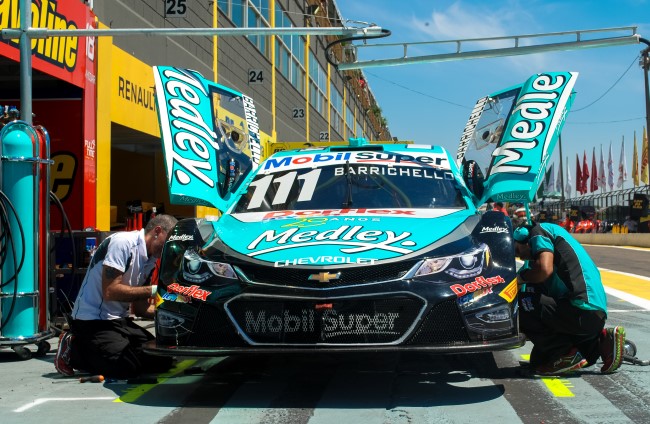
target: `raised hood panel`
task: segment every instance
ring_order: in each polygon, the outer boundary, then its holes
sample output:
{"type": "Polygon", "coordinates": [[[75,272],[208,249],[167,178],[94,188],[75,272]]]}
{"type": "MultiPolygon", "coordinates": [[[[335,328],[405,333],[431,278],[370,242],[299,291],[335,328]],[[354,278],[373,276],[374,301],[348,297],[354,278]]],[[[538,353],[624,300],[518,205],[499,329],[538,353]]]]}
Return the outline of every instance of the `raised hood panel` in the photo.
{"type": "Polygon", "coordinates": [[[171,203],[179,204],[212,206],[223,211],[227,209],[238,186],[250,170],[255,169],[260,162],[261,157],[260,138],[255,106],[252,99],[234,90],[205,79],[197,71],[165,66],[154,66],[154,72],[156,100],[171,203]]]}
{"type": "Polygon", "coordinates": [[[547,164],[552,154],[573,101],[572,91],[578,76],[575,72],[540,73],[533,76],[523,84],[500,91],[480,99],[472,112],[462,136],[457,155],[457,162],[460,166],[465,161],[475,161],[485,172],[484,192],[478,204],[483,204],[486,200],[509,202],[532,202],[546,169],[547,164]]]}

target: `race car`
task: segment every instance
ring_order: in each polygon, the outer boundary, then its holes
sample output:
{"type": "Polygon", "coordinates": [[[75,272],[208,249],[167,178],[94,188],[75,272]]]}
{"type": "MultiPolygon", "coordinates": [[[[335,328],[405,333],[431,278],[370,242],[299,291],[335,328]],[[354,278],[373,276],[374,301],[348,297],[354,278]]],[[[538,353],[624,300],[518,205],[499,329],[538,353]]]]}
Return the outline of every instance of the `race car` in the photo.
{"type": "Polygon", "coordinates": [[[526,337],[518,332],[517,283],[511,220],[501,212],[478,212],[484,201],[530,202],[540,180],[534,175],[545,166],[570,103],[575,73],[538,74],[525,84],[478,101],[455,157],[442,147],[425,145],[370,144],[361,139],[351,139],[348,145],[311,147],[279,152],[261,162],[254,102],[243,94],[203,79],[196,71],[155,66],[156,94],[171,200],[179,203],[209,205],[223,212],[218,219],[183,219],[168,235],[162,257],[156,301],[155,340],[146,345],[146,351],[162,355],[213,356],[252,353],[289,352],[330,352],[416,350],[441,353],[489,351],[523,346],[526,337]],[[505,119],[484,177],[478,159],[465,158],[473,152],[466,139],[485,136],[480,122],[495,122],[495,116],[505,119]],[[232,145],[220,123],[221,110],[215,99],[235,110],[236,103],[242,107],[241,144],[232,145]],[[531,102],[541,98],[553,105],[531,102]],[[503,184],[505,173],[510,173],[507,186],[503,184]]]}

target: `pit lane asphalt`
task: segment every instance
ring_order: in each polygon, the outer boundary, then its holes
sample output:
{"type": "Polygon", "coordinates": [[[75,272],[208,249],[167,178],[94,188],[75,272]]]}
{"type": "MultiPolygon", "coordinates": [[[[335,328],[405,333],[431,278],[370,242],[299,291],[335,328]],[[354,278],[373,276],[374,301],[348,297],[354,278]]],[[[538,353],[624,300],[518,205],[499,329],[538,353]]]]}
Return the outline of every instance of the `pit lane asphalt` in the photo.
{"type": "MultiPolygon", "coordinates": [[[[77,379],[64,378],[55,373],[52,363],[57,340],[51,339],[53,350],[44,357],[20,362],[11,350],[0,349],[0,423],[21,423],[45,421],[97,424],[121,422],[154,423],[216,422],[267,423],[339,423],[500,422],[549,423],[559,422],[650,423],[650,368],[625,363],[619,372],[611,375],[600,375],[597,365],[571,376],[546,378],[532,377],[519,364],[530,353],[531,345],[510,351],[469,355],[437,356],[418,353],[388,354],[234,357],[182,361],[170,373],[158,376],[158,384],[92,383],[80,384],[77,379]]],[[[629,338],[637,344],[639,358],[650,359],[650,310],[641,301],[650,302],[650,250],[585,246],[598,265],[611,270],[644,276],[635,278],[616,273],[623,282],[638,291],[627,300],[608,295],[610,313],[608,325],[624,325],[629,338]]],[[[608,272],[602,272],[605,285],[610,288],[612,280],[608,272]]]]}

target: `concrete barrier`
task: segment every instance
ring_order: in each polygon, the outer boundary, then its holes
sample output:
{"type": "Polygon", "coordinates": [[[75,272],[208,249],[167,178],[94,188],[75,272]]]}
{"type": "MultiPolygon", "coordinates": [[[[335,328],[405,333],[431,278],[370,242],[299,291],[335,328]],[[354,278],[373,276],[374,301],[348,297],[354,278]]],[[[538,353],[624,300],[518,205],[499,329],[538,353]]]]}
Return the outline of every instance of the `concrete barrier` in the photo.
{"type": "Polygon", "coordinates": [[[624,234],[602,233],[591,233],[587,234],[572,234],[580,243],[585,244],[621,246],[628,246],[645,247],[650,248],[650,233],[628,233],[624,234]]]}

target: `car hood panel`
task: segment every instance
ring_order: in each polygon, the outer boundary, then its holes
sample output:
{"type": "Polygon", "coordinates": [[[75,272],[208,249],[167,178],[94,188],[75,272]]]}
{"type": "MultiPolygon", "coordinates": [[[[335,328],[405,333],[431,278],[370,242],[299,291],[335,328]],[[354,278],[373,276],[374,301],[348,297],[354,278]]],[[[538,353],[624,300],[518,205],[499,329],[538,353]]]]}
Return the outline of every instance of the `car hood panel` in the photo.
{"type": "Polygon", "coordinates": [[[285,211],[285,217],[276,211],[266,214],[237,214],[224,216],[217,227],[218,235],[221,241],[240,254],[266,262],[298,265],[371,264],[380,261],[414,257],[443,243],[448,244],[450,240],[468,236],[476,223],[471,212],[450,209],[429,211],[386,209],[379,210],[361,209],[353,212],[336,211],[323,211],[318,215],[302,217],[296,212],[285,211]],[[272,214],[276,214],[275,218],[267,218],[272,214]],[[244,222],[246,230],[242,231],[244,222]]]}

